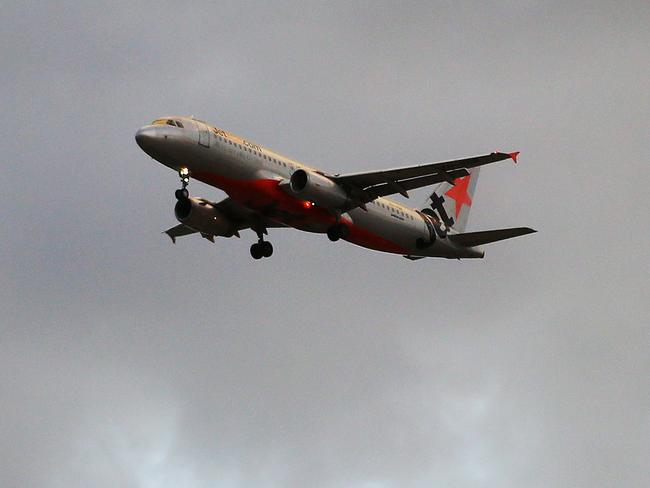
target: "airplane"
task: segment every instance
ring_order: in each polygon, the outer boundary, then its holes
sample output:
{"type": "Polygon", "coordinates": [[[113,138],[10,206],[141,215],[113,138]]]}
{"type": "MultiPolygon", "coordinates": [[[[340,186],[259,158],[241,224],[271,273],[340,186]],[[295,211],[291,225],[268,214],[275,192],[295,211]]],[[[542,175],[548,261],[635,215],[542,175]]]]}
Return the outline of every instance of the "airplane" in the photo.
{"type": "Polygon", "coordinates": [[[176,192],[175,216],[180,223],[164,232],[175,242],[181,236],[198,234],[214,243],[215,236],[240,237],[240,231],[251,228],[259,239],[250,246],[250,254],[255,260],[272,256],[273,246],[266,238],[269,229],[290,228],[327,235],[330,241],[344,240],[369,249],[400,255],[411,260],[433,257],[455,259],[484,257],[482,245],[536,232],[528,226],[475,232],[465,232],[481,166],[510,159],[517,163],[518,152],[507,153],[497,152],[461,159],[381,170],[343,174],[332,174],[303,164],[234,134],[192,117],[171,116],[160,118],[138,130],[135,139],[140,148],[152,158],[177,172],[182,185],[176,192]],[[422,208],[410,208],[385,197],[396,194],[409,198],[408,191],[438,184],[422,208]],[[190,177],[222,190],[229,196],[220,202],[190,196],[188,189],[190,177]]]}

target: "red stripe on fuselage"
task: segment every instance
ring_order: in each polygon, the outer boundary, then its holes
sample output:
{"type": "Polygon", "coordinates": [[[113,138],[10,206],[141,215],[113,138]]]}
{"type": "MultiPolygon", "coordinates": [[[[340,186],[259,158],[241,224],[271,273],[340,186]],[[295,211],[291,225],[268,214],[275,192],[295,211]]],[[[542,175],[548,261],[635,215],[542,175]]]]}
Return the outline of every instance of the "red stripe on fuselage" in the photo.
{"type": "MultiPolygon", "coordinates": [[[[282,223],[299,229],[320,232],[326,232],[327,228],[336,224],[336,218],[327,209],[316,206],[306,205],[305,201],[288,194],[279,187],[279,181],[271,179],[264,179],[242,180],[228,178],[212,173],[193,173],[192,177],[223,190],[235,201],[266,216],[282,223]]],[[[407,254],[408,250],[360,226],[343,216],[341,221],[348,226],[350,233],[346,240],[361,246],[385,252],[401,254],[407,254]]]]}
{"type": "Polygon", "coordinates": [[[354,224],[349,225],[350,233],[346,240],[360,246],[385,252],[400,254],[409,254],[408,250],[387,239],[364,228],[359,225],[354,224]]]}

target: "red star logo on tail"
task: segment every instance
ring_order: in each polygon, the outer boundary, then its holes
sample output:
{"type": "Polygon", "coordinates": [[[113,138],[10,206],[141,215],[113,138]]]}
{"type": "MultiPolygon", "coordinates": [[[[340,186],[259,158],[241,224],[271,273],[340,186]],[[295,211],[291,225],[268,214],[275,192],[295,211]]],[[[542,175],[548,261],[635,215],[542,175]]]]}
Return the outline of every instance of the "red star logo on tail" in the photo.
{"type": "Polygon", "coordinates": [[[463,205],[472,206],[472,200],[467,191],[468,186],[470,181],[471,175],[470,175],[453,180],[455,185],[444,194],[455,201],[455,217],[457,220],[463,205]]]}

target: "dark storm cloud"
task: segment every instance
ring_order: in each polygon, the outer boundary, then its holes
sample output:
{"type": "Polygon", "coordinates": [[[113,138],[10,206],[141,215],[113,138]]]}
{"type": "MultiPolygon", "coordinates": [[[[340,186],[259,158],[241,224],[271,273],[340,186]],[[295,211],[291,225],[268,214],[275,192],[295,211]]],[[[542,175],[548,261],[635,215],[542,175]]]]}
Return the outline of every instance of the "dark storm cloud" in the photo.
{"type": "MultiPolygon", "coordinates": [[[[0,483],[4,486],[432,486],[645,486],[650,433],[647,217],[648,54],[650,10],[646,2],[608,3],[377,3],[200,3],[44,4],[18,2],[3,7],[2,62],[3,150],[6,168],[2,210],[0,368],[0,483]],[[180,240],[175,247],[159,232],[171,225],[176,176],[141,153],[132,139],[136,128],[165,113],[193,114],[316,166],[341,173],[501,150],[522,150],[519,166],[503,163],[483,170],[470,223],[473,230],[529,224],[541,233],[490,247],[481,262],[407,261],[288,230],[271,233],[277,251],[272,260],[251,262],[247,249],[253,235],[210,244],[200,239],[180,240]]],[[[217,200],[222,193],[193,181],[192,193],[217,200]]]]}

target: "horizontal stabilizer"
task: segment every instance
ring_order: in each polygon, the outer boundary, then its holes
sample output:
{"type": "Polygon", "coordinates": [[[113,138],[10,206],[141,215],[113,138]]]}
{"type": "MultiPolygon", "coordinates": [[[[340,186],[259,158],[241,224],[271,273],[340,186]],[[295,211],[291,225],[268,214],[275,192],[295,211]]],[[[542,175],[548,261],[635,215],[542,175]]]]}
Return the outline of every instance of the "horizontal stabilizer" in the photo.
{"type": "Polygon", "coordinates": [[[452,235],[448,235],[448,238],[457,245],[465,247],[472,247],[508,239],[537,232],[535,230],[530,228],[523,227],[519,228],[500,229],[485,231],[464,233],[452,235]]]}

